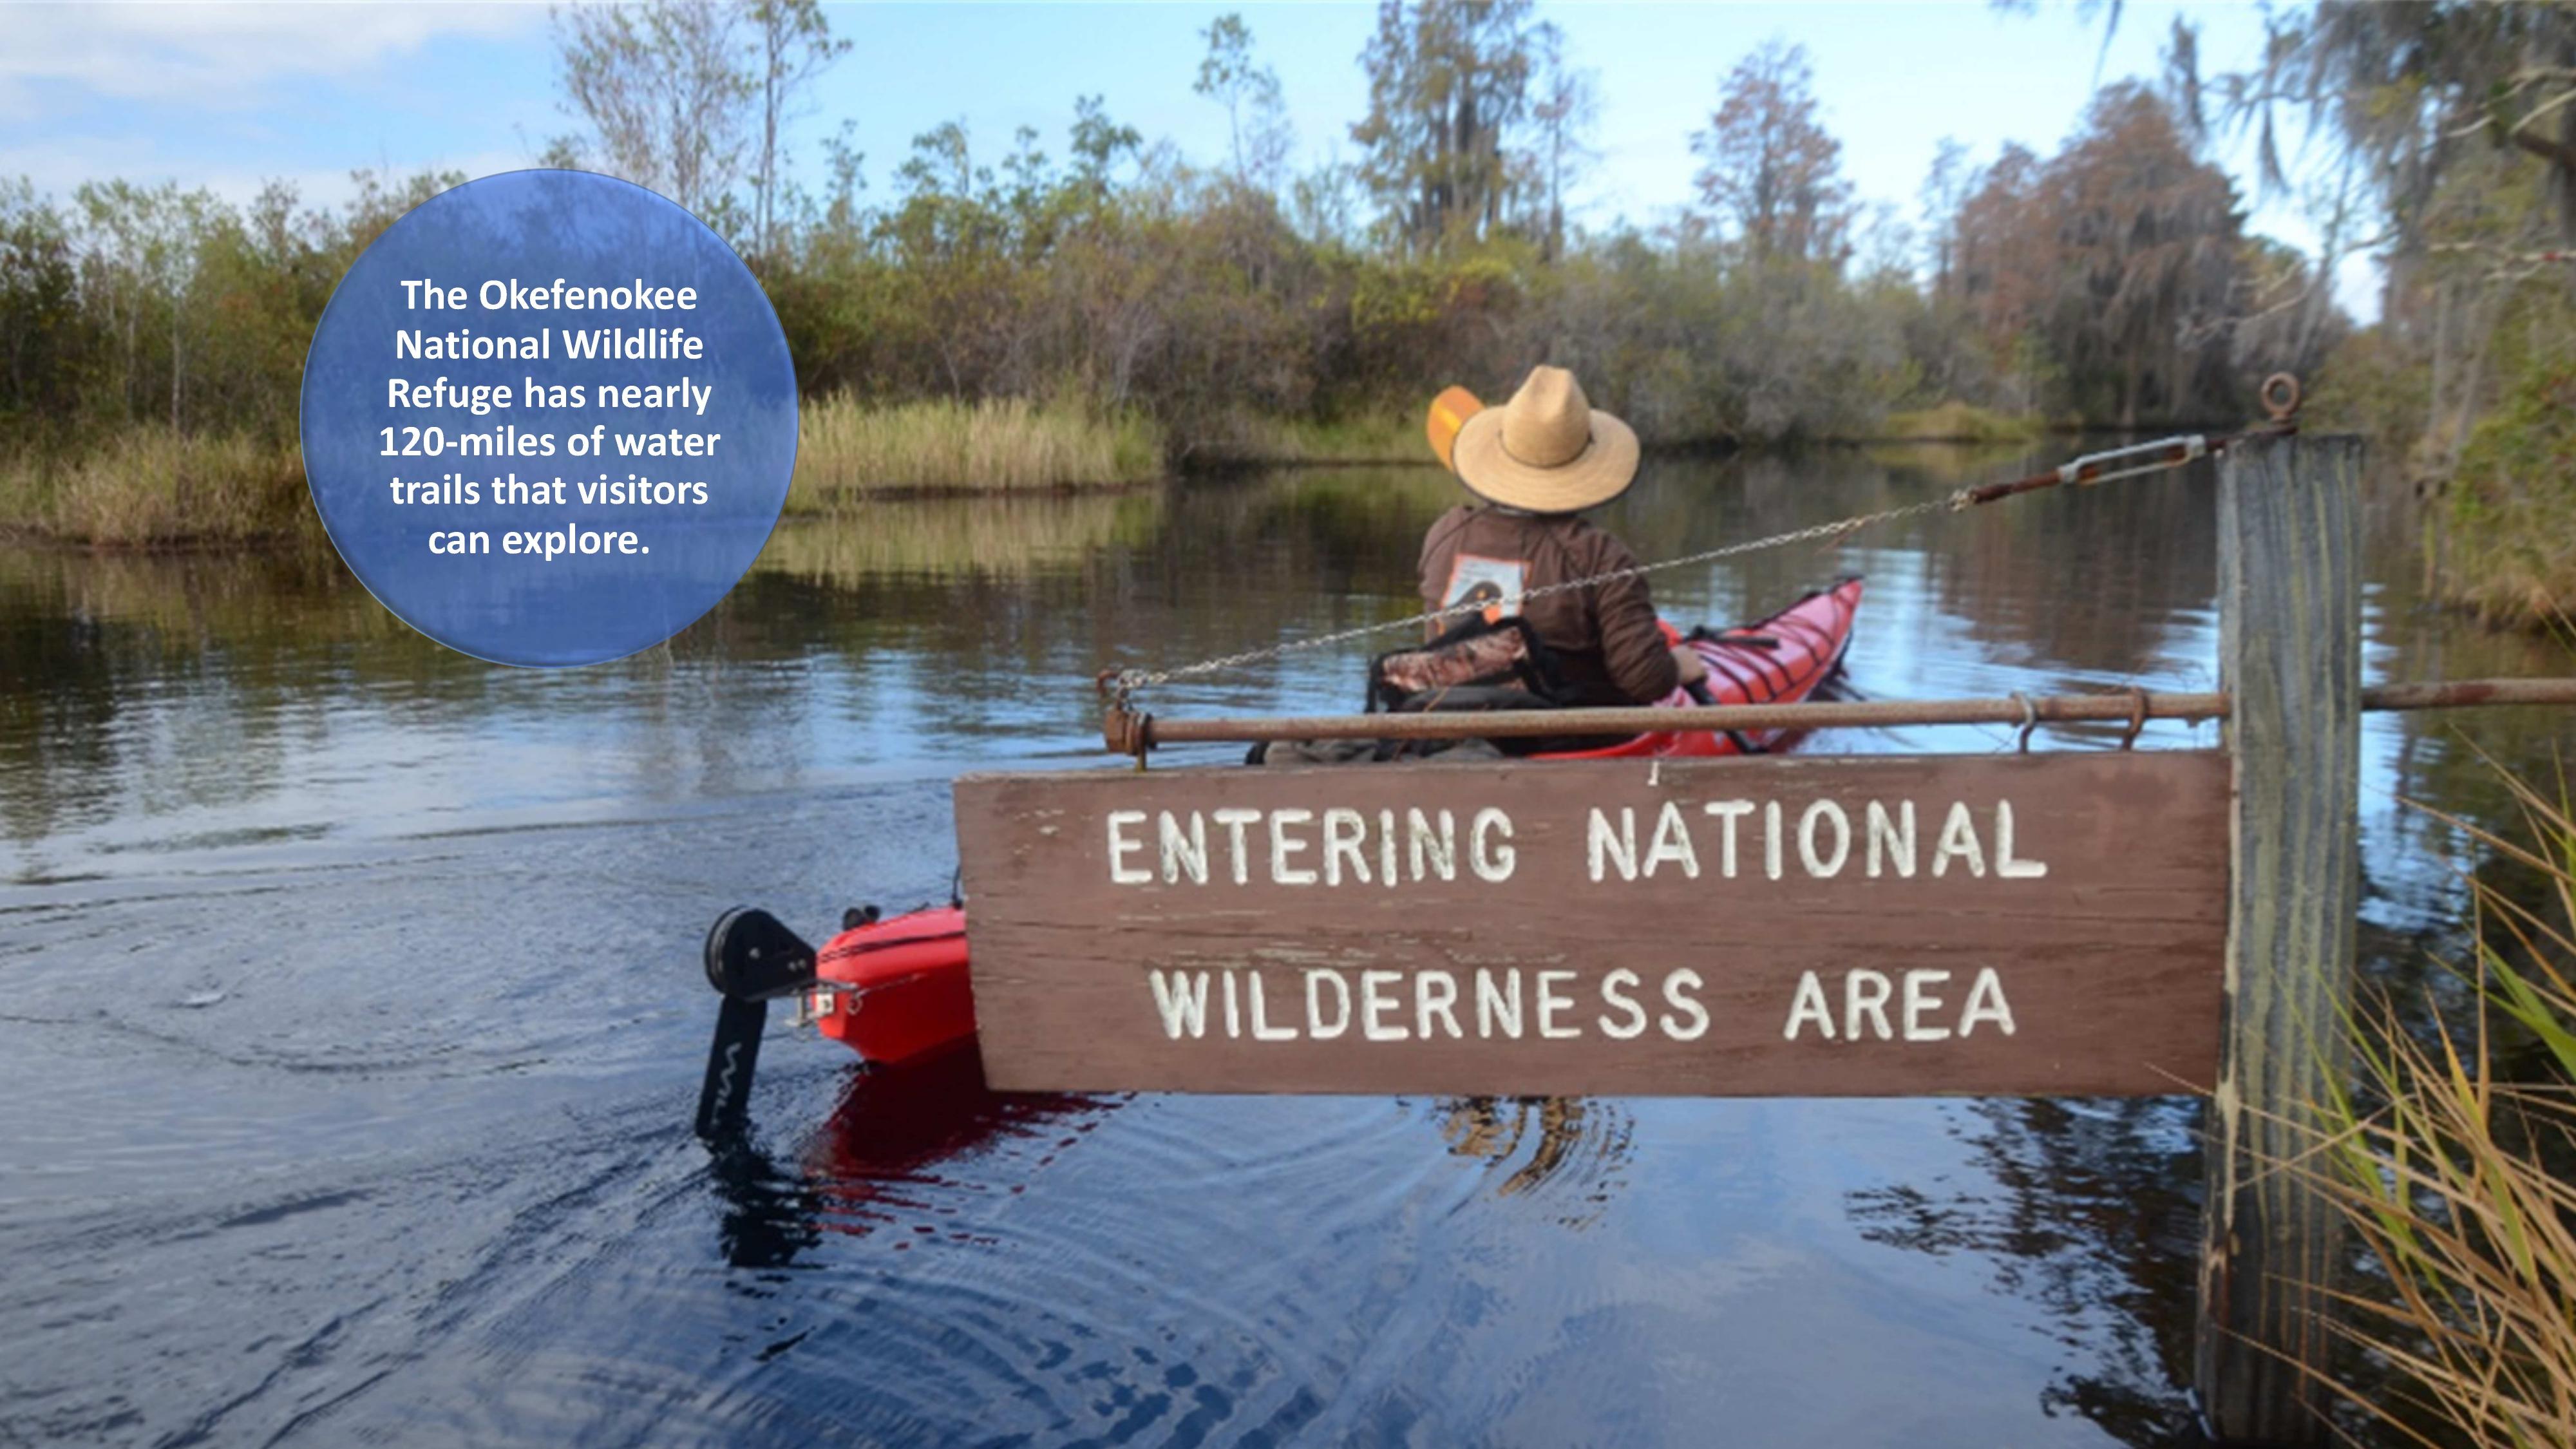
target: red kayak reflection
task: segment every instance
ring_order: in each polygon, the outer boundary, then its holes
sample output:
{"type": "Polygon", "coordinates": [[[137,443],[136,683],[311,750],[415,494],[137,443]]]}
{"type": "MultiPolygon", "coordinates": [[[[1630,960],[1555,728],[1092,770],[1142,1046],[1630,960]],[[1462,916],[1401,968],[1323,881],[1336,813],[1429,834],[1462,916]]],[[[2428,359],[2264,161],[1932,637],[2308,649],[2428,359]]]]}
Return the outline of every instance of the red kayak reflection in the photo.
{"type": "Polygon", "coordinates": [[[959,1185],[947,1167],[1004,1146],[1022,1152],[1038,1147],[1033,1166],[1043,1166],[1128,1099],[1120,1096],[992,1092],[985,1084],[979,1052],[972,1040],[899,1067],[853,1070],[835,1111],[786,1164],[742,1140],[719,1149],[710,1168],[725,1208],[720,1232],[724,1257],[736,1267],[786,1267],[829,1232],[860,1236],[881,1232],[906,1233],[898,1248],[942,1226],[925,1190],[959,1185]]]}
{"type": "Polygon", "coordinates": [[[908,1187],[944,1184],[943,1165],[1008,1139],[1034,1139],[1086,1133],[1126,1098],[1052,1093],[995,1093],[986,1086],[979,1052],[973,1040],[900,1067],[871,1069],[853,1076],[832,1116],[804,1146],[799,1160],[832,1230],[864,1234],[904,1216],[908,1187]]]}

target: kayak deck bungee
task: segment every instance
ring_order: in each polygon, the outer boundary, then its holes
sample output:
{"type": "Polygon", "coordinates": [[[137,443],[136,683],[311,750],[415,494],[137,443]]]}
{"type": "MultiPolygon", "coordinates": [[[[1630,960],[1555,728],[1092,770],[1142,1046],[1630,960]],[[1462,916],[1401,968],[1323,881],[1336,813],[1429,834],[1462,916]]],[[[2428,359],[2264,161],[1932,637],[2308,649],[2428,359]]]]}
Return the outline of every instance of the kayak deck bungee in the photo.
{"type": "MultiPolygon", "coordinates": [[[[801,995],[799,1016],[875,1065],[896,1066],[923,1061],[975,1034],[965,910],[954,904],[924,908],[887,918],[865,911],[815,953],[814,984],[801,995]]],[[[1678,689],[1658,705],[1791,703],[1804,701],[1839,668],[1849,645],[1863,582],[1855,576],[1818,591],[1767,618],[1721,631],[1698,631],[1686,637],[1666,626],[1675,642],[1692,648],[1708,664],[1708,678],[1699,696],[1678,689]]],[[[1533,756],[1543,760],[1721,756],[1769,751],[1787,742],[1787,731],[1657,731],[1599,749],[1533,756]]]]}

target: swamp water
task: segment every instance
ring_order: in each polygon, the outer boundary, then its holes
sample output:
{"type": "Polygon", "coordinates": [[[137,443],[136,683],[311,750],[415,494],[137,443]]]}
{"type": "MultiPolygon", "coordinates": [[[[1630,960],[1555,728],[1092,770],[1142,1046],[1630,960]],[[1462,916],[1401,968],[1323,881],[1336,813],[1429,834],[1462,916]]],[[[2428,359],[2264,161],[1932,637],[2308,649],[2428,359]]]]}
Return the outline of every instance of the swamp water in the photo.
{"type": "MultiPolygon", "coordinates": [[[[1410,613],[1416,542],[1456,487],[1432,470],[1318,470],[1111,496],[883,505],[846,525],[789,524],[735,594],[671,645],[619,664],[553,675],[486,666],[431,646],[383,613],[331,558],[128,558],[0,549],[0,1263],[0,1443],[646,1443],[2148,1445],[2189,1442],[2183,1391],[2199,1174],[2189,1102],[992,1097],[967,1067],[863,1080],[840,1048],[774,1027],[755,1110],[762,1150],[714,1165],[686,1130],[714,1008],[695,957],[719,908],[759,902],[818,940],[845,905],[944,897],[954,863],[946,780],[961,769],[1098,763],[1091,676],[1104,665],[1165,665],[1410,613]]],[[[2069,492],[1657,577],[1667,615],[1723,621],[1760,613],[1848,571],[1870,580],[1848,669],[1856,693],[1893,698],[2213,684],[2212,485],[2204,473],[2069,492]]],[[[2453,833],[2396,798],[2499,821],[2502,796],[2475,752],[2548,770],[2563,718],[2504,711],[2366,722],[2367,964],[2415,981],[2459,904],[2453,833]]],[[[1721,462],[1661,459],[1603,520],[1650,559],[1908,501],[2030,461],[1929,452],[1721,462]]],[[[2374,680],[2568,672],[2563,649],[2483,634],[2416,607],[2411,554],[2376,548],[2368,631],[2374,680]]],[[[1372,639],[1157,692],[1167,713],[1349,710],[1372,639]]],[[[1819,734],[1808,751],[2002,751],[2011,729],[1819,734]]],[[[2214,729],[2155,724],[2142,748],[2214,744],[2214,729]]],[[[2043,745],[2107,748],[2114,728],[2048,731],[2043,745]]]]}

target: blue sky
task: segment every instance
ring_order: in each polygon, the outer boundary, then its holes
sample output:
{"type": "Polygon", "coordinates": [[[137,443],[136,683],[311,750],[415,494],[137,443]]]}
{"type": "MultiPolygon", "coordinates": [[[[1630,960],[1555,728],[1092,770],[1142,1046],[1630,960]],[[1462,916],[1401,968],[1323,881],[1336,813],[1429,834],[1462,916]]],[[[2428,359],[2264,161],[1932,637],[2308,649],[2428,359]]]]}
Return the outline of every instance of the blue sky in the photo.
{"type": "MultiPolygon", "coordinates": [[[[58,194],[90,178],[176,179],[245,197],[268,177],[289,178],[317,201],[345,196],[350,168],[454,167],[475,175],[527,164],[548,136],[575,127],[554,101],[548,12],[540,5],[0,5],[0,175],[22,174],[58,194]]],[[[1776,35],[1809,49],[1825,114],[1862,198],[1895,202],[1907,219],[1939,138],[1956,135],[1986,161],[2008,140],[2049,152],[2076,123],[2097,82],[2158,72],[2160,48],[2177,13],[2199,22],[2206,66],[2244,65],[2256,52],[2262,17],[2252,5],[2128,3],[2106,55],[2100,26],[2063,7],[2011,16],[1965,0],[1915,4],[1541,5],[1565,30],[1572,60],[1597,73],[1600,160],[1578,197],[1584,221],[1659,220],[1690,201],[1689,136],[1715,106],[1718,78],[1749,48],[1776,35]]],[[[1369,5],[1182,4],[832,5],[832,23],[855,46],[827,78],[793,136],[806,178],[820,176],[816,141],[849,118],[878,192],[918,131],[963,117],[981,156],[998,155],[1018,125],[1034,125],[1059,155],[1075,95],[1101,93],[1112,116],[1205,161],[1226,145],[1222,112],[1189,91],[1208,19],[1231,8],[1243,11],[1261,56],[1279,72],[1305,163],[1326,157],[1366,106],[1358,55],[1374,23],[1369,5]]],[[[2305,247],[2314,233],[2290,197],[2260,198],[2244,145],[2220,146],[2260,229],[2305,247]]],[[[2357,313],[2375,312],[2375,273],[2357,258],[2340,278],[2339,294],[2357,313]]]]}

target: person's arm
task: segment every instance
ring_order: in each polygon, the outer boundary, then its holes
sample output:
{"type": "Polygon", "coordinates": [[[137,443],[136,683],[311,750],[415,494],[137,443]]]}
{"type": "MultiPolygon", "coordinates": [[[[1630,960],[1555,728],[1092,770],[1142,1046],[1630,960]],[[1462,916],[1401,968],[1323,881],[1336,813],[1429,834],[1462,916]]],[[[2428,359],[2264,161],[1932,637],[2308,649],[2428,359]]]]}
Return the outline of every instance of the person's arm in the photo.
{"type": "MultiPolygon", "coordinates": [[[[1680,669],[1668,646],[1643,578],[1631,575],[1601,584],[1595,588],[1595,603],[1606,667],[1614,684],[1638,704],[1654,704],[1668,696],[1680,683],[1680,669]]],[[[1636,566],[1633,554],[1614,544],[1606,557],[1604,571],[1636,566]]]]}

